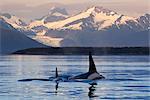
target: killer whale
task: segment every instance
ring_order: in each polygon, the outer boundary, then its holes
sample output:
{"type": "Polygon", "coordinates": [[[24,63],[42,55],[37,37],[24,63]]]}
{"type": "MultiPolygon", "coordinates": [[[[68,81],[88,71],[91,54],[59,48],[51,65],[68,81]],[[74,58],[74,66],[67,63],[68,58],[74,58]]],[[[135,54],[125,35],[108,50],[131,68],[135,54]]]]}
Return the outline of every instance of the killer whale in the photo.
{"type": "Polygon", "coordinates": [[[66,75],[60,76],[58,73],[57,66],[55,72],[55,76],[53,77],[49,77],[48,79],[34,78],[30,79],[26,79],[18,80],[19,81],[32,81],[36,80],[43,81],[53,81],[57,82],[62,81],[67,81],[65,82],[70,81],[79,81],[81,78],[81,80],[84,79],[91,80],[95,80],[104,79],[105,77],[98,73],[93,59],[91,52],[89,54],[89,71],[86,73],[85,73],[75,76],[66,75]]]}
{"type": "Polygon", "coordinates": [[[58,71],[56,66],[55,75],[55,76],[50,77],[46,79],[42,78],[35,78],[25,79],[17,80],[21,82],[35,81],[53,81],[58,82],[63,81],[64,81],[64,82],[69,80],[67,79],[71,76],[67,75],[60,75],[59,76],[58,71]]]}
{"type": "Polygon", "coordinates": [[[98,73],[93,59],[92,54],[93,53],[89,52],[89,71],[86,73],[81,74],[76,76],[70,77],[69,80],[78,80],[82,79],[93,80],[104,79],[105,77],[98,73]]]}
{"type": "Polygon", "coordinates": [[[65,81],[69,79],[67,78],[71,76],[66,75],[59,75],[58,73],[57,66],[55,72],[55,77],[49,77],[49,81],[54,81],[56,82],[61,81],[65,81]]]}
{"type": "Polygon", "coordinates": [[[56,66],[55,75],[54,77],[50,77],[46,79],[41,78],[37,78],[25,79],[17,80],[22,82],[33,81],[53,81],[57,82],[61,80],[64,80],[58,75],[58,71],[56,66]]]}

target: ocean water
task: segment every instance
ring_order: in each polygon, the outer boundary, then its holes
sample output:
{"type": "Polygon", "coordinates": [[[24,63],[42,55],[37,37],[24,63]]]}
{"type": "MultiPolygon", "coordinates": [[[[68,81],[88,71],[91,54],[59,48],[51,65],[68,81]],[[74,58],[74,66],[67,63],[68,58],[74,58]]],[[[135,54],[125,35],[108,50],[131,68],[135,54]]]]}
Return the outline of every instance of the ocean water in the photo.
{"type": "Polygon", "coordinates": [[[87,82],[61,82],[57,83],[53,81],[39,81],[19,82],[18,80],[22,79],[39,78],[47,79],[50,77],[55,76],[55,68],[58,68],[59,75],[70,75],[74,76],[88,71],[88,56],[43,56],[11,55],[5,56],[0,56],[0,100],[114,100],[143,100],[150,100],[150,69],[149,56],[93,56],[98,72],[104,76],[105,76],[105,79],[97,81],[97,85],[91,85],[87,82]]]}

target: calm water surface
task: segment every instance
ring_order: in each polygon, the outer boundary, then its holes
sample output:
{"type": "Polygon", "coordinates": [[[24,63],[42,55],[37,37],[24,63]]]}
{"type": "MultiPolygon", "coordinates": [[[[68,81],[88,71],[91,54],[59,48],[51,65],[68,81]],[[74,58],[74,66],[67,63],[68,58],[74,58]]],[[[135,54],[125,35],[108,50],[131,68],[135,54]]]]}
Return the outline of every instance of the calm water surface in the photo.
{"type": "Polygon", "coordinates": [[[76,75],[82,73],[87,72],[88,68],[88,56],[32,56],[12,55],[10,56],[0,56],[0,100],[102,100],[100,99],[106,100],[110,100],[114,99],[123,100],[123,99],[130,100],[128,99],[135,100],[150,100],[150,69],[149,56],[93,56],[98,72],[107,78],[106,79],[98,81],[96,85],[91,85],[85,82],[61,82],[57,84],[51,81],[41,81],[21,82],[17,81],[21,79],[32,78],[48,78],[55,75],[55,68],[58,66],[59,74],[64,75],[76,75]]]}

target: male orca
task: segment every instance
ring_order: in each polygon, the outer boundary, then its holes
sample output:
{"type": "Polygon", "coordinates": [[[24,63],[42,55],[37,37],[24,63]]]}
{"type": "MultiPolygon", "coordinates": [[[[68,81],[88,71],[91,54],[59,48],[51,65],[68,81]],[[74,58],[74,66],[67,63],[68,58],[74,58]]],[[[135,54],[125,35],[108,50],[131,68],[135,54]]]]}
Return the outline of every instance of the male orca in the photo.
{"type": "Polygon", "coordinates": [[[82,74],[72,77],[68,78],[71,80],[78,80],[82,79],[93,80],[104,79],[104,76],[101,75],[97,72],[95,64],[93,59],[92,56],[91,51],[89,54],[89,71],[86,73],[82,74]]]}

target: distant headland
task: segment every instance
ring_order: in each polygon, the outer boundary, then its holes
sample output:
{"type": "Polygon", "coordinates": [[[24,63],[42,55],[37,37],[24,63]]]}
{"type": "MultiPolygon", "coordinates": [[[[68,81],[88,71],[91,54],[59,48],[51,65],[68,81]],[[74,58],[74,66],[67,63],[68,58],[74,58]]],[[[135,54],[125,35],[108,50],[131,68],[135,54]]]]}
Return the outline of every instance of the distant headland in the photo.
{"type": "Polygon", "coordinates": [[[17,51],[11,54],[16,54],[31,55],[88,55],[89,51],[92,52],[93,55],[149,55],[150,51],[149,53],[150,48],[148,47],[120,47],[116,48],[112,47],[48,47],[44,48],[33,48],[21,50],[17,51]]]}

